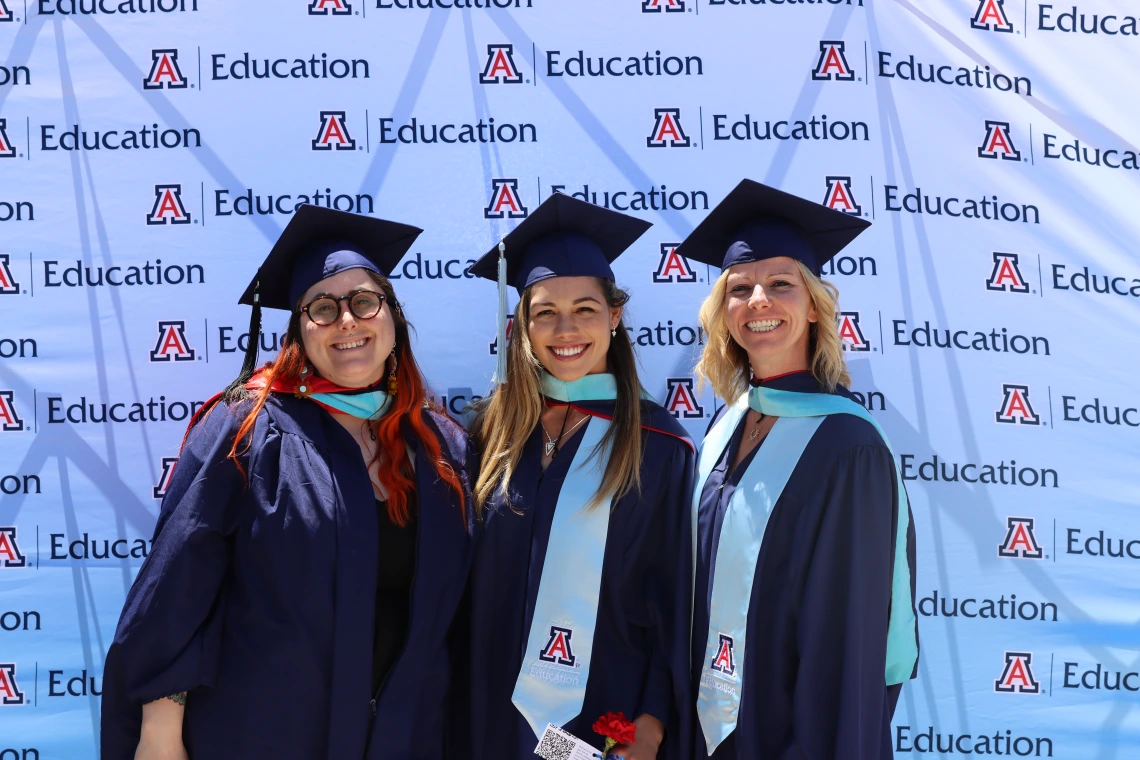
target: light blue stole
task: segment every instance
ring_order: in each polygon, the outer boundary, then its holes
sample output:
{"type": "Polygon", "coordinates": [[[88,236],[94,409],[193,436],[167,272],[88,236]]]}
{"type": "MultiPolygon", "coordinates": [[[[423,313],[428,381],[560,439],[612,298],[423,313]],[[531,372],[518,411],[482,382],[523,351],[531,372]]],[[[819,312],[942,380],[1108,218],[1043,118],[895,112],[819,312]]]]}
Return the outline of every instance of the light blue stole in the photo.
{"type": "MultiPolygon", "coordinates": [[[[599,489],[610,452],[598,448],[611,422],[592,415],[558,495],[525,654],[511,700],[539,738],[549,723],[562,727],[581,712],[591,659],[610,509],[609,501],[585,509],[599,489]]],[[[592,374],[567,384],[543,372],[543,395],[554,400],[567,402],[616,399],[616,382],[611,374],[592,374]]]]}
{"type": "MultiPolygon", "coordinates": [[[[827,415],[845,413],[871,422],[890,450],[890,445],[881,427],[863,406],[841,396],[819,393],[800,393],[757,387],[744,394],[731,406],[704,439],[699,459],[697,484],[693,501],[693,523],[695,531],[700,497],[708,477],[728,445],[740,421],[749,408],[779,418],[743,476],[728,505],[721,530],[714,569],[708,634],[697,701],[698,714],[709,754],[737,727],[747,638],[747,617],[758,557],[768,518],[811,438],[827,415]]],[[[909,525],[908,501],[897,465],[898,512],[885,674],[886,685],[902,683],[910,677],[917,659],[917,628],[911,603],[907,537],[909,525]]]]}
{"type": "Polygon", "coordinates": [[[312,393],[307,397],[327,407],[354,417],[367,420],[379,419],[387,412],[391,404],[391,399],[387,393],[378,390],[368,392],[351,394],[339,393],[312,393]]]}

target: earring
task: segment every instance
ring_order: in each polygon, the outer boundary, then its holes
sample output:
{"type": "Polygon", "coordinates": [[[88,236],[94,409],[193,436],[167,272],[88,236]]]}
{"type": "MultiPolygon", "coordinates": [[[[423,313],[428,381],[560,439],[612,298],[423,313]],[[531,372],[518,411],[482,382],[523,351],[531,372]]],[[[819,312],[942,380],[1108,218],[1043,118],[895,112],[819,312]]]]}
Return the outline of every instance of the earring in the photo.
{"type": "Polygon", "coordinates": [[[398,389],[398,383],[396,375],[397,363],[395,352],[395,348],[394,347],[391,356],[392,365],[388,379],[387,391],[390,396],[394,396],[397,395],[398,389]]]}
{"type": "Polygon", "coordinates": [[[616,337],[616,325],[612,327],[611,331],[611,335],[612,337],[616,337]]]}
{"type": "Polygon", "coordinates": [[[307,383],[307,377],[311,371],[307,361],[302,367],[300,377],[301,382],[299,385],[295,394],[299,398],[304,398],[308,396],[309,390],[307,383]]]}

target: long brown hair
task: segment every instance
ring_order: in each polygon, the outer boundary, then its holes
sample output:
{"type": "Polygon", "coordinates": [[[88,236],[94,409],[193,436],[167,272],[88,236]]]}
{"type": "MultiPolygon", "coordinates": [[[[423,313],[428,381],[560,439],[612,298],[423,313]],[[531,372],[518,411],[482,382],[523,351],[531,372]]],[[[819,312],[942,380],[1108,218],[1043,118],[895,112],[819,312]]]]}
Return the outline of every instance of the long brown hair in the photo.
{"type": "MultiPolygon", "coordinates": [[[[716,395],[731,404],[747,389],[751,373],[748,355],[729,333],[725,317],[725,298],[729,273],[726,268],[713,285],[711,291],[700,307],[699,318],[707,337],[706,343],[696,369],[700,385],[709,384],[716,395]]],[[[833,392],[837,385],[849,386],[850,382],[836,320],[839,292],[833,284],[818,277],[802,263],[797,261],[798,268],[817,314],[817,321],[809,326],[808,356],[812,374],[826,391],[833,392]]]]}
{"type": "MultiPolygon", "coordinates": [[[[410,496],[415,487],[414,473],[402,430],[409,429],[422,445],[438,477],[450,486],[459,497],[461,513],[465,514],[466,507],[463,489],[456,471],[443,455],[440,443],[423,418],[423,409],[431,407],[425,391],[423,378],[411,350],[410,335],[412,327],[401,309],[389,280],[377,273],[365,270],[384,295],[394,322],[398,393],[391,397],[391,405],[384,417],[366,423],[378,443],[376,457],[372,460],[377,464],[379,481],[389,494],[386,503],[389,518],[400,527],[406,526],[410,515],[410,496]]],[[[276,380],[299,380],[307,360],[302,343],[299,304],[291,312],[289,324],[277,358],[266,363],[262,370],[265,386],[249,395],[253,403],[238,430],[228,456],[241,468],[239,456],[251,446],[250,434],[276,380]]],[[[249,340],[258,340],[257,336],[251,335],[249,340]]]]}
{"type": "MultiPolygon", "coordinates": [[[[482,455],[479,475],[473,491],[478,515],[497,491],[509,502],[508,485],[519,463],[525,442],[539,423],[544,406],[541,385],[542,366],[534,353],[527,329],[532,288],[526,288],[515,311],[513,335],[507,346],[508,382],[500,387],[488,398],[477,403],[471,433],[482,455]]],[[[623,314],[607,353],[607,369],[614,376],[617,388],[613,423],[591,456],[600,456],[610,451],[600,488],[586,508],[593,509],[604,501],[618,499],[632,490],[641,490],[640,471],[643,447],[641,427],[641,401],[635,354],[625,326],[623,314]]],[[[609,308],[624,307],[630,295],[608,279],[596,278],[609,308]]]]}

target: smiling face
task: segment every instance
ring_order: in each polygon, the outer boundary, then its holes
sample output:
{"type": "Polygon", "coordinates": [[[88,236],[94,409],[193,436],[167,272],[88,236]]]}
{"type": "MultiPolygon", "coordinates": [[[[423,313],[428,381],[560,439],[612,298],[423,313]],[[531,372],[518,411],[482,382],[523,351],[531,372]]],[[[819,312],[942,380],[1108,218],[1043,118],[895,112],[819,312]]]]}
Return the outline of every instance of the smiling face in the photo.
{"type": "MultiPolygon", "coordinates": [[[[302,342],[306,356],[320,376],[343,387],[358,388],[373,385],[385,375],[387,360],[395,344],[395,329],[389,304],[386,300],[375,317],[365,320],[357,319],[347,307],[347,302],[340,302],[340,314],[336,321],[326,326],[316,325],[303,312],[300,316],[302,342]]],[[[320,281],[307,290],[300,301],[303,306],[319,296],[341,297],[357,290],[381,291],[380,286],[372,280],[367,270],[357,268],[344,271],[320,281]]]]}
{"type": "Polygon", "coordinates": [[[724,301],[725,317],[730,335],[747,353],[754,373],[763,378],[809,368],[809,354],[810,325],[817,321],[817,313],[795,260],[788,257],[778,257],[729,267],[724,301]]]}
{"type": "Polygon", "coordinates": [[[606,358],[611,340],[611,331],[620,322],[621,307],[608,307],[601,287],[595,277],[557,277],[540,281],[530,289],[528,335],[534,354],[549,373],[559,379],[568,382],[579,379],[585,375],[605,372],[607,368],[606,358]]]}

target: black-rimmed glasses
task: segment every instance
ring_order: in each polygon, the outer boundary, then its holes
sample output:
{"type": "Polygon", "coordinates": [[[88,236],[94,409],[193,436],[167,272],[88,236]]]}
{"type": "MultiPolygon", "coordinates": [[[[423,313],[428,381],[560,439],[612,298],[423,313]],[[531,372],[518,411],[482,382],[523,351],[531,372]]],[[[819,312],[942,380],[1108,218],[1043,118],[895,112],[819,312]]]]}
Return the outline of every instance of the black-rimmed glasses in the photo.
{"type": "Polygon", "coordinates": [[[378,314],[385,299],[383,294],[367,290],[358,290],[341,297],[321,296],[301,307],[301,312],[305,313],[313,323],[322,326],[327,326],[336,322],[341,315],[340,302],[347,301],[347,307],[354,317],[363,320],[374,318],[378,314]]]}

